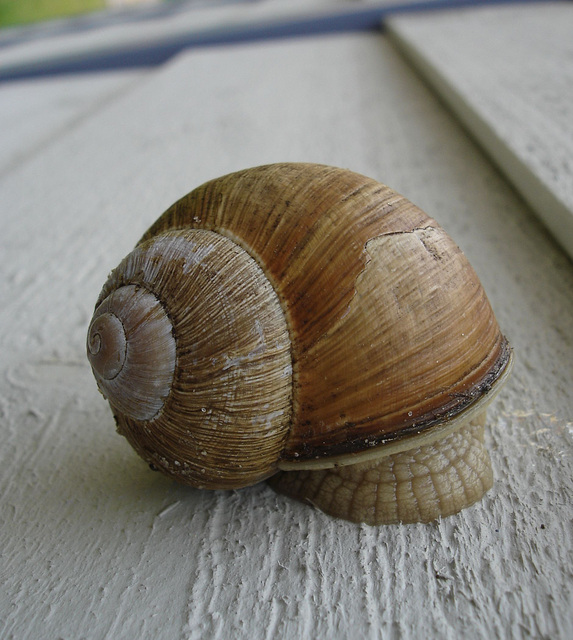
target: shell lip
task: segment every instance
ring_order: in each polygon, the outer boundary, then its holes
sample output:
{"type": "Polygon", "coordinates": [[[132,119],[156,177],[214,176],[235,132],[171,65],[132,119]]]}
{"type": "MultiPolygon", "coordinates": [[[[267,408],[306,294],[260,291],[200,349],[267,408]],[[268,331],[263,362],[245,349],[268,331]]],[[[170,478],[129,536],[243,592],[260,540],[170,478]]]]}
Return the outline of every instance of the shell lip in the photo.
{"type": "Polygon", "coordinates": [[[315,451],[302,453],[295,459],[283,459],[278,464],[278,469],[284,471],[310,469],[324,469],[350,465],[375,460],[419,446],[426,445],[448,436],[482,413],[497,396],[511,375],[514,360],[513,351],[504,338],[500,356],[487,377],[468,394],[466,402],[456,408],[398,431],[370,441],[368,448],[364,449],[364,439],[362,438],[357,442],[344,442],[331,449],[330,455],[315,451]],[[356,449],[352,450],[353,445],[356,449]]]}

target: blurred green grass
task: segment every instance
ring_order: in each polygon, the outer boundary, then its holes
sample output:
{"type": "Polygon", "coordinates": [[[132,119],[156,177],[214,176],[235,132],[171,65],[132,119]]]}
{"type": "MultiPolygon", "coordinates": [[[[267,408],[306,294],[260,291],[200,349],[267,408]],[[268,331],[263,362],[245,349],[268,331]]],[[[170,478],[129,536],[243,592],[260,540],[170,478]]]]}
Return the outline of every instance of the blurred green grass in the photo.
{"type": "Polygon", "coordinates": [[[106,4],[105,0],[0,0],[0,27],[37,22],[67,16],[75,15],[104,8],[106,4]]]}

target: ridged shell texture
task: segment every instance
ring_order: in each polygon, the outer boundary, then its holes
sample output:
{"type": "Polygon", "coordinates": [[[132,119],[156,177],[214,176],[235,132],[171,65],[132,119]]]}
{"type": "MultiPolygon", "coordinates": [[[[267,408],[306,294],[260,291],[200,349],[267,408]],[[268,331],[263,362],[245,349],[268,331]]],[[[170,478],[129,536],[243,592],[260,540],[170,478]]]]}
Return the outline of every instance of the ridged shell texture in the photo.
{"type": "Polygon", "coordinates": [[[126,403],[100,387],[111,403],[120,430],[147,461],[175,478],[199,487],[228,488],[249,485],[284,468],[327,467],[365,459],[365,451],[377,457],[419,445],[418,440],[480,407],[509,366],[510,349],[501,333],[481,284],[462,252],[436,222],[402,196],[378,182],[349,171],[321,165],[290,163],[248,169],[208,182],[178,201],[151,227],[134,250],[111,275],[100,296],[98,307],[127,287],[153,295],[164,312],[176,347],[170,392],[159,400],[160,407],[150,419],[122,410],[126,403]]]}

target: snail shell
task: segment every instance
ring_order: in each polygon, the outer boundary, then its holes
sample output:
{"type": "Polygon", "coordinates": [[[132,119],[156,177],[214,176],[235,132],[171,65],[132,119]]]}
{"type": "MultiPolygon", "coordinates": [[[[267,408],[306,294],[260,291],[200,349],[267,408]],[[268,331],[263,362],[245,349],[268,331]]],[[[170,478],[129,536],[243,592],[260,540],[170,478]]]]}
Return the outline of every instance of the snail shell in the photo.
{"type": "Polygon", "coordinates": [[[177,202],[156,221],[133,250],[111,274],[100,295],[88,335],[88,354],[99,388],[109,402],[119,429],[143,459],[172,478],[199,488],[224,489],[244,487],[267,478],[276,490],[312,503],[332,515],[373,524],[432,520],[455,512],[479,499],[492,483],[491,465],[482,441],[485,410],[509,374],[512,353],[500,330],[481,284],[462,252],[432,218],[388,187],[350,171],[314,164],[288,163],[247,169],[206,183],[177,202]]]}

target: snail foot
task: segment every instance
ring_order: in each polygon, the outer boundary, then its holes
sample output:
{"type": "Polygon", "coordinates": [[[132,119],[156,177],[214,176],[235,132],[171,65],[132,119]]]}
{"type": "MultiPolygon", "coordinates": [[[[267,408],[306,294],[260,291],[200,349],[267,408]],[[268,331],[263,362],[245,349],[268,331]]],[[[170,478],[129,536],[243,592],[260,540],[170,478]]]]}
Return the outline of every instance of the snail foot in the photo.
{"type": "Polygon", "coordinates": [[[282,471],[268,480],[271,487],[278,492],[313,505],[327,514],[355,522],[363,522],[370,525],[422,522],[426,523],[454,514],[478,501],[493,486],[493,475],[489,455],[484,445],[485,411],[472,421],[448,436],[435,442],[373,461],[321,470],[282,471]]]}

